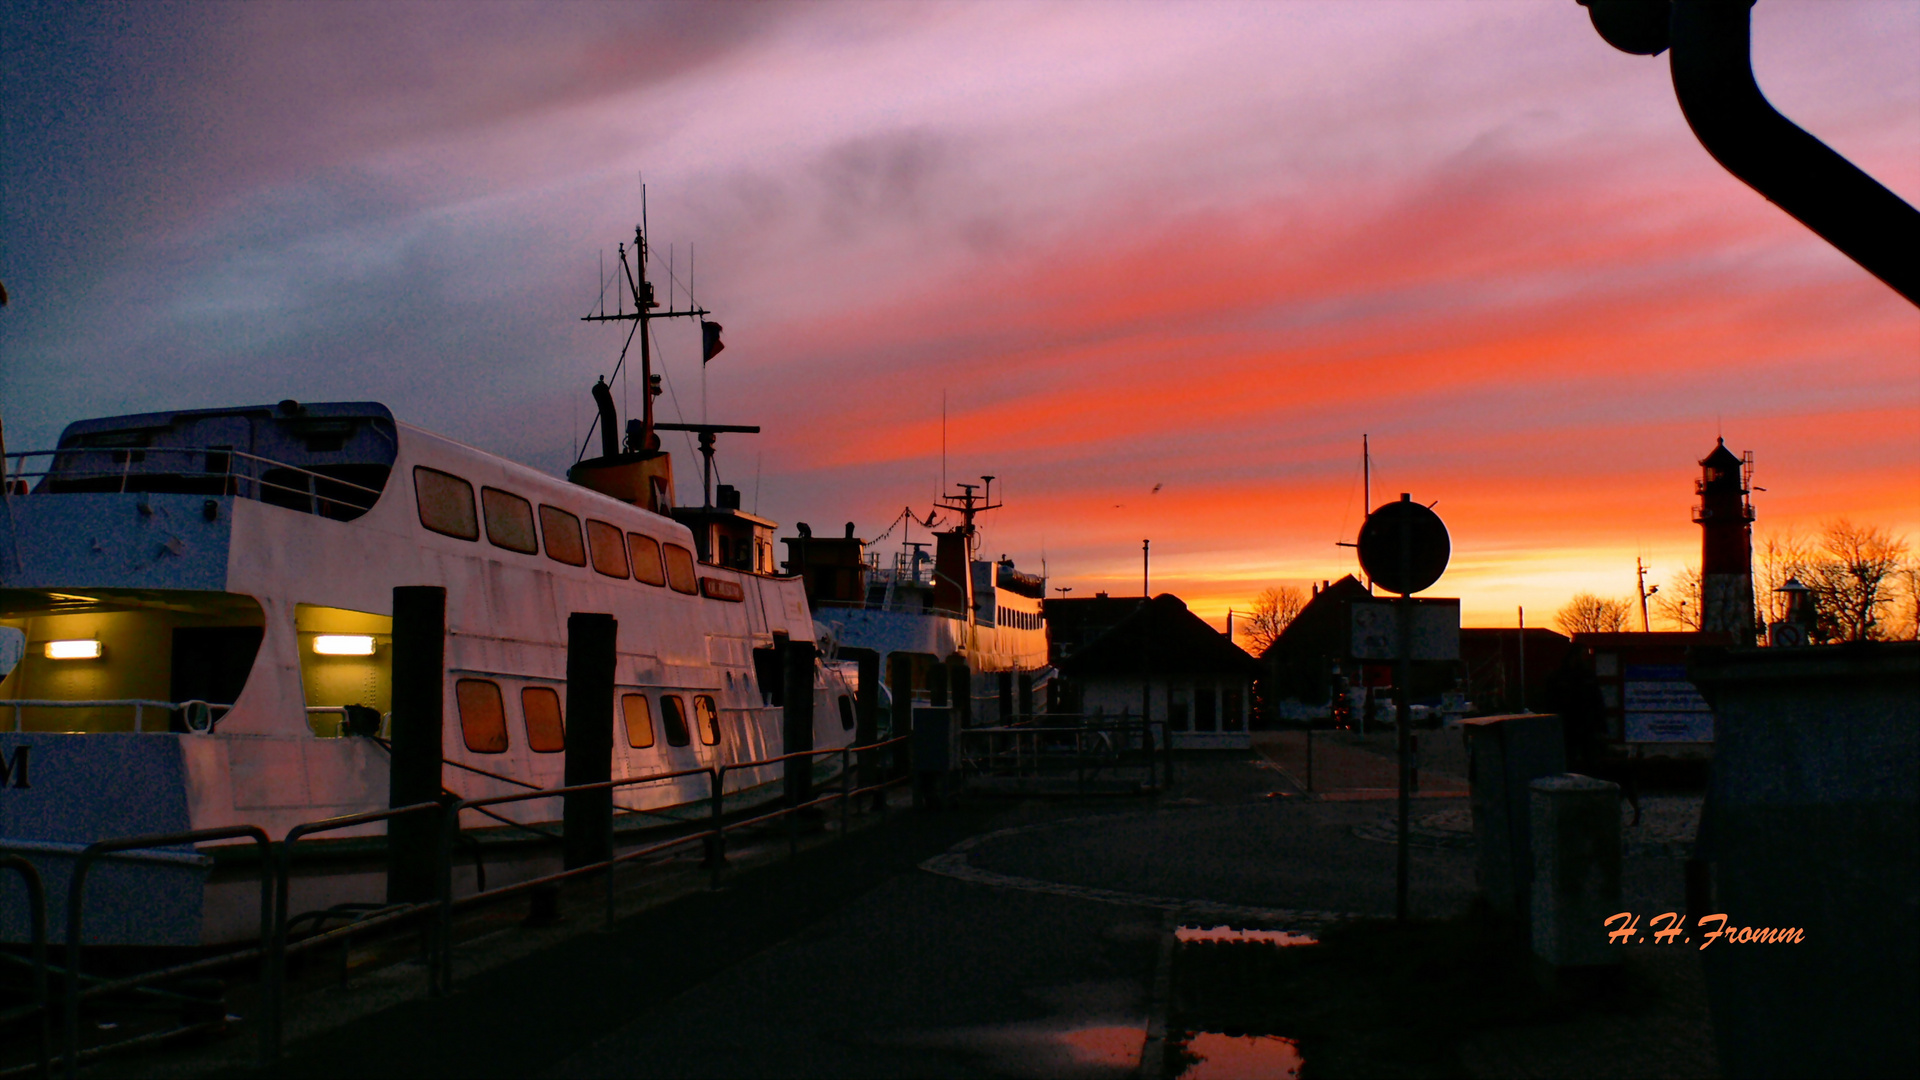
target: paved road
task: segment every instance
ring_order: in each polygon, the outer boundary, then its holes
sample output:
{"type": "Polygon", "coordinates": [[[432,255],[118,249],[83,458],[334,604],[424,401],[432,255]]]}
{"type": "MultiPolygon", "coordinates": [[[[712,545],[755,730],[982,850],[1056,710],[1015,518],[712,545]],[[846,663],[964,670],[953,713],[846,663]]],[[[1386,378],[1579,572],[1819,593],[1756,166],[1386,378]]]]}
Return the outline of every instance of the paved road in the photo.
{"type": "MultiPolygon", "coordinates": [[[[447,1076],[951,1076],[1120,1077],[1134,1068],[1143,1038],[1159,944],[1166,921],[1309,924],[1323,913],[1392,911],[1393,847],[1355,835],[1355,827],[1390,812],[1391,802],[1312,802],[1293,797],[1281,772],[1260,759],[1218,757],[1183,766],[1179,785],[1157,802],[984,803],[937,813],[895,812],[890,820],[782,864],[742,874],[728,889],[681,898],[628,919],[610,933],[590,933],[464,979],[446,1002],[413,1001],[292,1046],[280,1074],[447,1076]]],[[[1471,851],[1429,846],[1413,852],[1413,908],[1422,914],[1451,915],[1472,893],[1471,851]]],[[[1679,898],[1678,861],[1629,859],[1629,899],[1679,898]]]]}

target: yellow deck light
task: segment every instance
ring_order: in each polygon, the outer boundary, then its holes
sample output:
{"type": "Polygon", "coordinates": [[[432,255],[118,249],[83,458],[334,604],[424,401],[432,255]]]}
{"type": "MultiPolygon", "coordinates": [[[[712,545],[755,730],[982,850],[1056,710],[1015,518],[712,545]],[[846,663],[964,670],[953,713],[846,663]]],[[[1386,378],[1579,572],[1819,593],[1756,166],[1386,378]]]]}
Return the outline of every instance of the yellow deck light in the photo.
{"type": "Polygon", "coordinates": [[[374,652],[374,638],[370,635],[317,635],[313,641],[313,652],[319,655],[336,656],[371,656],[374,652]]]}
{"type": "Polygon", "coordinates": [[[102,646],[98,640],[87,639],[83,640],[54,640],[45,643],[45,655],[48,659],[57,660],[98,659],[102,656],[102,646]]]}

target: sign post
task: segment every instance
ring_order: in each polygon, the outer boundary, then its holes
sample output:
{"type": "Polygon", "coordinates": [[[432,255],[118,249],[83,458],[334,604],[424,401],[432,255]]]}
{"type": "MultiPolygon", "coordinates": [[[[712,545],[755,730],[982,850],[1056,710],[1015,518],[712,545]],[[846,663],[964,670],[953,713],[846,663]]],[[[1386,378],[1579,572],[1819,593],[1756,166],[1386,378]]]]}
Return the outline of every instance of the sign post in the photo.
{"type": "Polygon", "coordinates": [[[1395,639],[1398,772],[1396,882],[1396,919],[1402,923],[1408,919],[1409,875],[1409,824],[1412,769],[1410,689],[1416,602],[1411,595],[1432,586],[1444,572],[1450,557],[1450,538],[1442,521],[1429,507],[1411,502],[1410,493],[1402,493],[1398,502],[1386,504],[1369,514],[1359,533],[1357,545],[1360,564],[1374,582],[1397,595],[1395,639]]]}

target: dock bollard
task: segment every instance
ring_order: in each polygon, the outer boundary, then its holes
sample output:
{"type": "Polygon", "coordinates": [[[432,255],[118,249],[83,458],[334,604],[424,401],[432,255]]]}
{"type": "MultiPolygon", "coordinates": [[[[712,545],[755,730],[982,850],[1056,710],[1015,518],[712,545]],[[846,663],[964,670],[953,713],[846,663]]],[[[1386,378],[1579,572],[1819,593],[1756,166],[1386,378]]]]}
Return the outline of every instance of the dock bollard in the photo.
{"type": "MultiPolygon", "coordinates": [[[[446,589],[436,586],[400,586],[393,589],[392,719],[390,750],[389,809],[438,800],[443,789],[443,698],[446,589]]],[[[387,823],[387,903],[414,903],[432,900],[436,892],[436,871],[440,837],[439,823],[426,816],[410,815],[387,823]]]]}
{"type": "MultiPolygon", "coordinates": [[[[609,614],[575,612],[568,615],[568,630],[564,783],[568,786],[606,783],[611,777],[613,702],[618,622],[609,614]]],[[[610,789],[576,792],[563,796],[563,863],[567,870],[611,859],[612,851],[611,821],[613,797],[610,789]]]]}
{"type": "Polygon", "coordinates": [[[1571,773],[1535,779],[1529,783],[1533,872],[1531,886],[1530,925],[1533,954],[1549,968],[1596,967],[1620,962],[1620,950],[1610,947],[1606,921],[1620,910],[1622,857],[1619,784],[1571,773]]]}

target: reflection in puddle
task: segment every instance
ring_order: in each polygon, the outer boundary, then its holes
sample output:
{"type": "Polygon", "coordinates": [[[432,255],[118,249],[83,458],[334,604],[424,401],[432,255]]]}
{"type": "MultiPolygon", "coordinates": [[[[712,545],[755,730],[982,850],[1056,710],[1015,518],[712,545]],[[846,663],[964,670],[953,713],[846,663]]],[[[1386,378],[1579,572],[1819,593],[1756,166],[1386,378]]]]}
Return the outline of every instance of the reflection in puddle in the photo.
{"type": "Polygon", "coordinates": [[[1183,1041],[1184,1056],[1192,1061],[1178,1076],[1176,1080],[1296,1080],[1303,1061],[1293,1040],[1277,1036],[1233,1036],[1210,1032],[1189,1034],[1183,1041]]]}
{"type": "Polygon", "coordinates": [[[878,1044],[957,1053],[986,1073],[1016,1080],[1134,1080],[1147,1035],[1144,1026],[1123,1021],[1103,1023],[1082,1018],[1078,1027],[1063,1026],[1063,1017],[1049,1020],[926,1031],[887,1033],[873,1038],[878,1044]]]}
{"type": "Polygon", "coordinates": [[[1081,1064],[1096,1066],[1110,1066],[1131,1070],[1137,1066],[1146,1036],[1145,1030],[1139,1027],[1114,1026],[1079,1028],[1058,1033],[1055,1038],[1067,1047],[1081,1064]]]}
{"type": "Polygon", "coordinates": [[[1275,930],[1239,930],[1224,926],[1208,928],[1193,926],[1181,926],[1176,929],[1176,940],[1181,943],[1251,942],[1266,943],[1282,946],[1317,944],[1317,938],[1310,934],[1275,930]]]}

